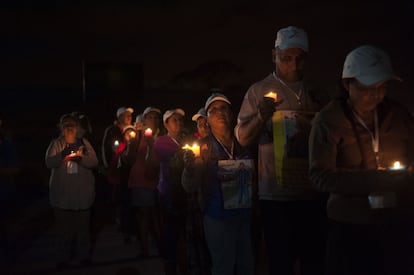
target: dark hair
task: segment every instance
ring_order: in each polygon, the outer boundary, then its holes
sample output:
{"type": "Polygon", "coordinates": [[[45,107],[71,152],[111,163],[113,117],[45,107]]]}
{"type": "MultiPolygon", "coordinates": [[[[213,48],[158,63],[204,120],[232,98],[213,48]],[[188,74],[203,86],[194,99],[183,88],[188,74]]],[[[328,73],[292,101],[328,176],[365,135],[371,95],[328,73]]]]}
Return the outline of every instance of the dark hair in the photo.
{"type": "Polygon", "coordinates": [[[351,83],[355,81],[355,78],[341,78],[337,83],[337,87],[336,91],[335,98],[348,98],[349,96],[348,90],[344,87],[347,86],[349,86],[351,83]]]}

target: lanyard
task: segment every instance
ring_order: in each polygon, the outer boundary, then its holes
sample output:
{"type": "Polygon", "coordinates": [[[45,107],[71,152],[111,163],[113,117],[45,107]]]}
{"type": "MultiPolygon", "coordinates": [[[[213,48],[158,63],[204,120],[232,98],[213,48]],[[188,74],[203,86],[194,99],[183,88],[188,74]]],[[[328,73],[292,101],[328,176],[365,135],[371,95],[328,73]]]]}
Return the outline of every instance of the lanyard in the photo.
{"type": "Polygon", "coordinates": [[[167,136],[171,138],[170,139],[177,145],[180,146],[180,144],[176,139],[169,135],[167,136]]]}
{"type": "Polygon", "coordinates": [[[378,117],[377,110],[375,110],[374,117],[374,133],[370,130],[360,116],[356,113],[354,109],[352,109],[352,111],[355,117],[360,124],[367,130],[371,137],[372,143],[372,147],[376,157],[377,166],[378,165],[378,161],[379,143],[379,134],[378,117]]]}
{"type": "Polygon", "coordinates": [[[234,140],[232,143],[230,151],[227,148],[220,140],[216,138],[216,139],[223,149],[227,155],[230,160],[233,160],[234,158],[234,140]]]}
{"type": "Polygon", "coordinates": [[[299,91],[299,93],[297,93],[289,86],[283,81],[279,78],[277,76],[275,72],[272,73],[272,74],[274,78],[286,87],[291,91],[292,91],[296,98],[300,106],[301,102],[301,100],[303,92],[303,88],[302,87],[299,91]]]}

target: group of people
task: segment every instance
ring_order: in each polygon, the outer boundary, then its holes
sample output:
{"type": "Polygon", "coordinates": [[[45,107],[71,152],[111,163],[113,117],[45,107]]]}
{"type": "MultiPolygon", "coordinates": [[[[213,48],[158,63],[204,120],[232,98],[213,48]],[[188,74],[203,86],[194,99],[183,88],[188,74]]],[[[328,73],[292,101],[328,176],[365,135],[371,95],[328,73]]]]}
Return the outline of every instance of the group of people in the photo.
{"type": "MultiPolygon", "coordinates": [[[[181,107],[164,111],[154,107],[148,107],[132,121],[133,108],[119,107],[115,123],[106,129],[102,143],[102,161],[105,167],[107,181],[112,187],[112,200],[121,231],[128,226],[128,209],[134,206],[142,257],[148,255],[150,237],[155,240],[165,264],[165,274],[256,274],[259,264],[267,264],[268,274],[413,274],[414,267],[412,263],[414,238],[413,204],[411,198],[413,192],[414,130],[413,116],[406,108],[386,96],[390,83],[401,80],[393,71],[389,56],[377,46],[363,45],[351,51],[345,58],[342,74],[342,94],[325,105],[305,75],[305,66],[309,49],[307,33],[301,28],[291,26],[278,30],[272,53],[274,69],[266,78],[252,85],[245,94],[238,113],[227,96],[220,92],[212,93],[192,119],[196,123],[197,133],[191,136],[183,134],[185,112],[181,107]],[[258,258],[262,239],[265,249],[265,260],[258,258]],[[264,238],[254,238],[253,233],[258,228],[264,238]]],[[[89,259],[85,249],[89,245],[87,235],[90,210],[94,196],[94,179],[91,171],[98,163],[95,151],[87,140],[78,131],[79,121],[72,113],[60,119],[61,136],[51,142],[46,154],[46,165],[52,170],[50,181],[50,200],[67,244],[76,236],[81,262],[89,259]]]]}

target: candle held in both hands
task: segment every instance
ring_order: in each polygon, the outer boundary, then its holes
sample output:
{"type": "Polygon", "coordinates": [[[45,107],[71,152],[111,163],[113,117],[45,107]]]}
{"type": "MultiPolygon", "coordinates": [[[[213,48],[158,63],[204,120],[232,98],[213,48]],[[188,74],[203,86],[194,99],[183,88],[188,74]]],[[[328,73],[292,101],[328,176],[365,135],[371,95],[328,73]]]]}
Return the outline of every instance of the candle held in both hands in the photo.
{"type": "Polygon", "coordinates": [[[182,149],[186,150],[190,150],[194,153],[195,157],[199,157],[200,155],[200,146],[198,144],[194,144],[191,146],[190,147],[187,143],[182,149]]]}
{"type": "Polygon", "coordinates": [[[405,170],[405,166],[400,163],[402,162],[398,161],[395,161],[391,167],[388,169],[393,170],[405,170]]]}
{"type": "Polygon", "coordinates": [[[144,132],[144,136],[148,138],[152,138],[153,133],[151,128],[147,128],[144,132]]]}

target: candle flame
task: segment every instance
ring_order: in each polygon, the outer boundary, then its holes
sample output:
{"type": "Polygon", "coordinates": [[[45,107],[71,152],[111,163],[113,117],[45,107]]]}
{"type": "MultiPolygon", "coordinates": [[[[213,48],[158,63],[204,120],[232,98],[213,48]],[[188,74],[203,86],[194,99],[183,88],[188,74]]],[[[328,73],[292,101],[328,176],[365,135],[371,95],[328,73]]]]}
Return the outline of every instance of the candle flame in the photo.
{"type": "Polygon", "coordinates": [[[152,133],[153,133],[151,128],[147,128],[144,133],[145,137],[152,137],[152,133]]]}
{"type": "Polygon", "coordinates": [[[400,169],[401,167],[401,163],[399,161],[395,161],[393,165],[393,168],[396,169],[400,169]]]}
{"type": "Polygon", "coordinates": [[[271,98],[275,101],[277,101],[277,93],[275,93],[272,91],[268,92],[268,93],[264,95],[264,97],[271,98]]]}
{"type": "Polygon", "coordinates": [[[194,153],[195,157],[199,157],[200,155],[200,146],[196,143],[195,143],[191,146],[187,145],[189,144],[184,144],[186,145],[181,148],[185,150],[190,150],[194,153]]]}

